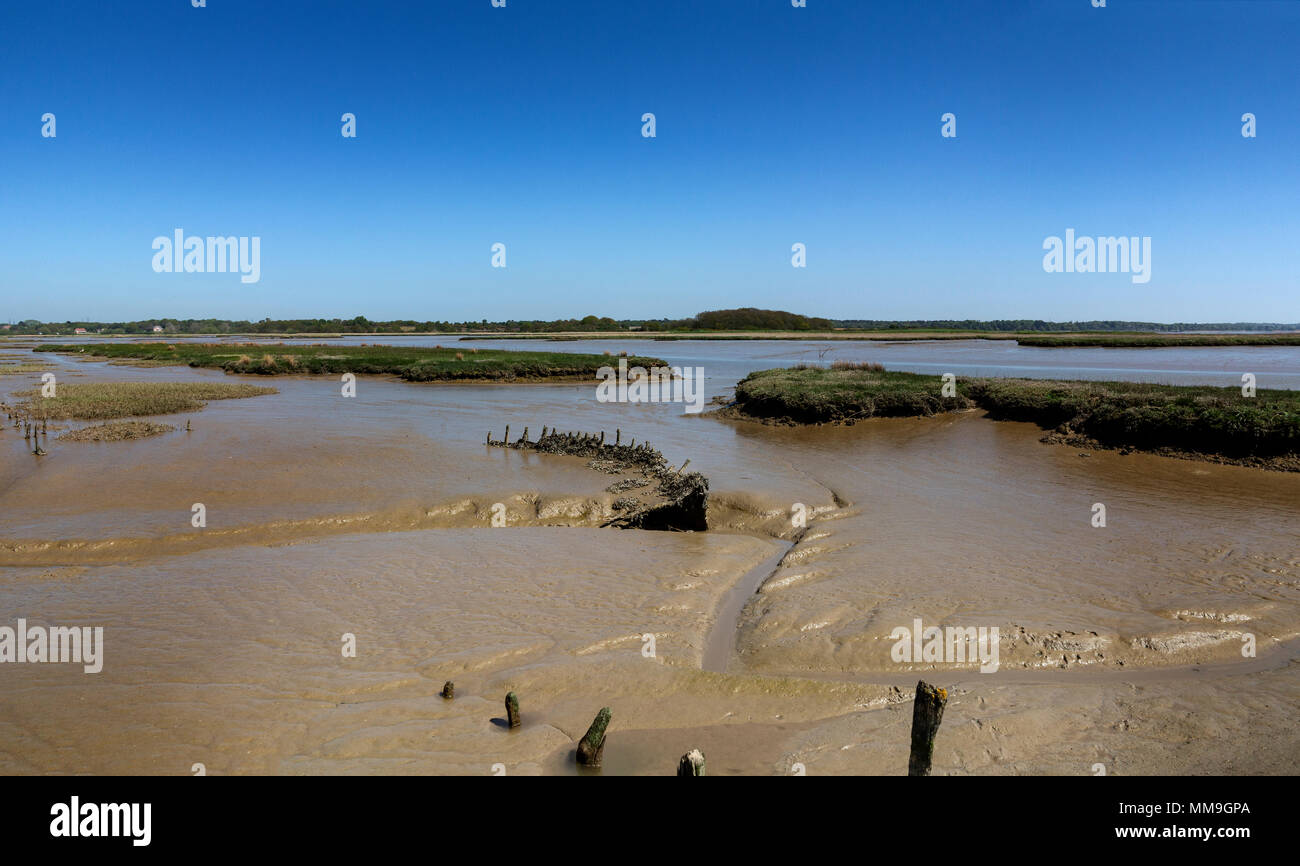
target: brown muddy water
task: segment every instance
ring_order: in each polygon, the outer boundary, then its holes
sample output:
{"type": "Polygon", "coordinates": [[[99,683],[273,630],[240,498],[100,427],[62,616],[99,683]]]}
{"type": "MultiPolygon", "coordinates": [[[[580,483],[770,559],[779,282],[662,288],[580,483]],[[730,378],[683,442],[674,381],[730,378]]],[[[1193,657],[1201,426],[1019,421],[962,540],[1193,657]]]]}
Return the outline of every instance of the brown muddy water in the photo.
{"type": "MultiPolygon", "coordinates": [[[[103,670],[90,674],[77,664],[0,663],[0,773],[188,773],[200,762],[210,774],[569,774],[576,742],[602,705],[613,709],[604,774],[671,774],[684,751],[702,748],[712,774],[905,774],[911,689],[920,676],[952,691],[935,750],[935,774],[1116,773],[1297,773],[1300,763],[1300,475],[1042,444],[1034,426],[990,421],[975,413],[817,428],[778,428],[683,414],[681,406],[601,404],[584,385],[418,385],[362,376],[353,399],[331,377],[238,377],[187,368],[140,369],[51,357],[60,381],[246,381],[279,387],[278,395],[213,403],[198,413],[155,419],[182,429],[152,440],[108,443],[60,442],[52,428],[43,458],[32,457],[15,428],[0,431],[0,625],[103,626],[103,670]],[[613,512],[608,477],[571,458],[485,448],[505,427],[623,431],[711,479],[710,532],[658,533],[597,529],[613,512]],[[981,674],[979,660],[896,660],[896,629],[924,626],[999,629],[997,669],[981,674]],[[524,727],[502,727],[506,691],[519,693],[524,727]],[[193,504],[206,506],[207,527],[191,526],[193,504]],[[456,681],[455,700],[437,697],[444,680],[456,681]],[[1094,504],[1106,506],[1106,526],[1093,526],[1094,504]],[[344,635],[355,637],[355,658],[343,655],[344,635]],[[499,502],[507,525],[491,526],[499,502]]],[[[1217,381],[1256,371],[1261,387],[1300,387],[1300,350],[1152,350],[1139,356],[1157,381],[1217,381]]],[[[818,358],[815,343],[601,343],[594,351],[629,349],[705,368],[711,394],[725,395],[745,371],[818,358]]],[[[911,364],[1022,363],[1006,346],[908,345],[911,364]]],[[[1100,378],[1142,378],[1116,350],[1086,350],[1111,373],[1100,378]]],[[[848,344],[835,356],[889,362],[895,347],[848,344]]],[[[1068,378],[1085,372],[1037,354],[1080,350],[1033,350],[1034,365],[1068,378]]],[[[40,384],[36,373],[0,382],[6,391],[40,384]]]]}

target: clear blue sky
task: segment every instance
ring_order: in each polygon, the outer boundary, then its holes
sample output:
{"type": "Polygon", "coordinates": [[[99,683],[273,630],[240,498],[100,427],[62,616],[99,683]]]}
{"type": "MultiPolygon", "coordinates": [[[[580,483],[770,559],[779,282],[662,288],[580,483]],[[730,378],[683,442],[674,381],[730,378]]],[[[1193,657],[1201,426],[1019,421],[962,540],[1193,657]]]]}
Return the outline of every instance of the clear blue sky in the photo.
{"type": "Polygon", "coordinates": [[[553,0],[373,2],[213,0],[198,10],[185,1],[4,0],[0,7],[0,320],[122,320],[154,316],[250,318],[304,316],[439,319],[686,316],[704,309],[754,305],[838,318],[1015,318],[1297,322],[1300,312],[1300,2],[1115,0],[1098,10],[1088,0],[812,1],[800,10],[785,0],[553,0]],[[152,239],[181,227],[189,234],[261,236],[261,282],[245,286],[232,274],[154,274],[152,239]],[[1126,274],[1045,274],[1044,237],[1077,233],[1152,237],[1152,280],[1136,286],[1126,274]],[[490,267],[492,243],[507,244],[508,268],[490,267]],[[808,268],[790,267],[792,243],[807,244],[808,268]],[[942,113],[957,114],[957,139],[940,137],[942,113]],[[357,139],[340,136],[342,113],[357,114],[357,139]],[[657,139],[641,137],[642,113],[657,114],[657,139]],[[1241,137],[1242,113],[1257,115],[1258,138],[1241,137]],[[57,115],[57,139],[40,136],[43,113],[57,115]]]}

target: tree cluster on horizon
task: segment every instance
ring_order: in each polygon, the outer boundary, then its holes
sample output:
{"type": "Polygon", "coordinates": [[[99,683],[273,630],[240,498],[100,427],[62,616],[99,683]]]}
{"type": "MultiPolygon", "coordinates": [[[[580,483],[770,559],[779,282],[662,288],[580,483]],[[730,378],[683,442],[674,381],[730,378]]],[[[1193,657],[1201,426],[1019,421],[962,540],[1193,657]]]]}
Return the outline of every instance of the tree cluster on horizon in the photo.
{"type": "Polygon", "coordinates": [[[406,320],[372,321],[364,317],[242,320],[157,318],[126,322],[67,321],[54,323],[30,319],[0,326],[0,334],[70,336],[83,329],[89,334],[117,335],[160,334],[183,336],[216,336],[236,334],[359,334],[460,333],[649,332],[740,331],[909,330],[1040,332],[1106,331],[1170,332],[1201,331],[1275,331],[1300,330],[1300,323],[1165,323],[1110,320],[1059,322],[1040,320],[880,320],[854,319],[834,320],[753,307],[702,312],[687,319],[616,319],[591,315],[579,319],[458,322],[406,320]]]}

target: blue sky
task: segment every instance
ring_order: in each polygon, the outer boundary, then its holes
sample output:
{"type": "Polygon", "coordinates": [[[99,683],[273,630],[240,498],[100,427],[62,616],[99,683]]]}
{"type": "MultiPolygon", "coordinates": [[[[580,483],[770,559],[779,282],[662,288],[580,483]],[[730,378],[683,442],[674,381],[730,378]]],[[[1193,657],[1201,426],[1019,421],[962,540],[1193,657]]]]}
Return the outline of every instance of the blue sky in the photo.
{"type": "Polygon", "coordinates": [[[322,316],[463,320],[584,316],[685,317],[701,310],[756,305],[836,318],[1010,318],[1296,322],[1300,316],[1300,2],[1112,0],[1100,10],[1087,0],[813,1],[798,9],[785,0],[549,0],[384,2],[177,0],[112,3],[2,0],[0,33],[0,320],[122,320],[155,316],[244,318],[322,316]],[[154,273],[152,239],[174,232],[261,237],[261,281],[248,286],[231,274],[154,273]],[[1151,236],[1151,281],[1138,285],[1126,274],[1045,273],[1043,240],[1070,227],[1080,235],[1151,236]],[[791,244],[807,244],[807,268],[791,268],[791,244]],[[507,268],[491,268],[491,244],[506,243],[507,268]],[[642,113],[657,115],[657,138],[641,137],[642,113]],[[944,112],[957,115],[957,138],[939,135],[944,112]],[[342,113],[357,115],[357,138],[340,135],[342,113]],[[1242,113],[1257,115],[1257,138],[1242,138],[1242,113]],[[41,137],[43,113],[57,115],[57,138],[41,137]]]}

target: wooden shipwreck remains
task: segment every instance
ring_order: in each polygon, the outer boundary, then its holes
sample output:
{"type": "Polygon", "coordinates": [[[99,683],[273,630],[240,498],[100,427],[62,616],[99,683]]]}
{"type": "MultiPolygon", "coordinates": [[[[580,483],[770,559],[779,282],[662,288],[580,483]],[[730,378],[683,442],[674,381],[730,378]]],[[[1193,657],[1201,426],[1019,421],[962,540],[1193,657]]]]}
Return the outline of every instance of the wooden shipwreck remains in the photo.
{"type": "MultiPolygon", "coordinates": [[[[621,430],[617,431],[613,444],[607,442],[604,432],[597,434],[561,432],[545,427],[537,440],[529,440],[527,427],[517,440],[510,441],[508,426],[505,437],[495,441],[489,431],[486,443],[489,447],[530,450],[536,452],[589,458],[591,468],[611,474],[639,475],[653,492],[649,495],[616,501],[615,508],[626,512],[606,522],[604,526],[653,530],[702,531],[707,529],[708,480],[698,472],[684,472],[687,462],[675,470],[649,442],[621,444],[621,430]]],[[[629,484],[629,478],[619,484],[629,484]]]]}

